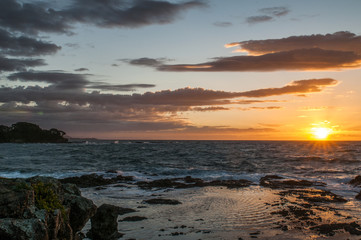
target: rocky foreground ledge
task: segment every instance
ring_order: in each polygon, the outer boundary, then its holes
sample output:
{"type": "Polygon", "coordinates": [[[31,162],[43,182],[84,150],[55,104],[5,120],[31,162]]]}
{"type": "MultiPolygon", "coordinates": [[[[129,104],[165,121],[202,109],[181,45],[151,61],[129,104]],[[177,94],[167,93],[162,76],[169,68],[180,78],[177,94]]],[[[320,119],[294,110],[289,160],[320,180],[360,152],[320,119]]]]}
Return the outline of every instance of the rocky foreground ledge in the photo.
{"type": "Polygon", "coordinates": [[[95,240],[116,239],[122,235],[117,229],[117,216],[135,211],[131,209],[122,208],[106,204],[102,205],[98,209],[92,201],[81,196],[81,192],[76,185],[67,183],[62,183],[56,179],[48,177],[34,177],[26,179],[12,179],[0,178],[0,239],[13,240],[51,240],[55,239],[78,240],[83,239],[84,235],[81,231],[90,218],[91,220],[91,228],[88,234],[91,238],[95,240]]]}

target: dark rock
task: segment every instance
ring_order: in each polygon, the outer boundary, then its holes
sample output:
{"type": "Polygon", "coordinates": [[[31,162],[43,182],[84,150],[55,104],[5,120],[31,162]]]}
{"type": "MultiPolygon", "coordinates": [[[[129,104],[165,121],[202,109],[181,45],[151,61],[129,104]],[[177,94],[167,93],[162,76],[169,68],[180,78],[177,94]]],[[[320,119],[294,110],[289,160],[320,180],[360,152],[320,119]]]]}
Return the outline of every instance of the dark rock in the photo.
{"type": "Polygon", "coordinates": [[[76,236],[76,232],[82,229],[91,216],[95,211],[95,205],[89,200],[81,197],[80,192],[74,185],[62,184],[56,179],[47,177],[35,177],[27,179],[10,179],[0,178],[0,239],[32,240],[65,239],[73,240],[76,236]]]}
{"type": "Polygon", "coordinates": [[[97,208],[95,204],[90,200],[82,197],[81,196],[71,195],[67,195],[64,201],[64,205],[70,208],[69,219],[70,225],[71,225],[74,232],[78,232],[79,231],[84,227],[87,222],[95,213],[97,208]]]}
{"type": "Polygon", "coordinates": [[[140,181],[135,184],[139,185],[137,186],[143,189],[162,188],[186,188],[187,186],[187,184],[178,182],[179,179],[158,179],[160,180],[155,180],[150,182],[140,181]]]}
{"type": "Polygon", "coordinates": [[[0,218],[21,218],[26,210],[32,205],[34,205],[34,192],[31,188],[31,185],[23,180],[4,179],[0,179],[0,218]]]}
{"type": "Polygon", "coordinates": [[[361,200],[361,192],[359,193],[354,197],[358,200],[361,200]]]}
{"type": "Polygon", "coordinates": [[[45,223],[40,219],[12,219],[9,218],[5,219],[0,219],[0,239],[9,240],[49,240],[48,229],[45,223]]]}
{"type": "Polygon", "coordinates": [[[359,175],[357,176],[353,179],[348,182],[350,184],[356,186],[360,186],[361,184],[361,176],[359,175]]]}
{"type": "Polygon", "coordinates": [[[139,187],[143,189],[162,188],[190,188],[195,187],[218,186],[222,186],[230,188],[237,188],[250,186],[253,183],[249,181],[241,179],[239,180],[216,180],[208,182],[206,182],[201,179],[197,178],[193,178],[189,176],[184,177],[186,178],[180,178],[162,179],[151,181],[150,182],[142,181],[136,183],[139,187]]]}
{"type": "Polygon", "coordinates": [[[112,178],[105,178],[99,175],[95,174],[88,174],[90,175],[85,175],[78,177],[72,177],[61,179],[60,180],[61,183],[69,183],[77,185],[79,187],[83,188],[100,186],[112,184],[117,183],[123,181],[132,181],[134,177],[128,176],[122,176],[120,175],[116,177],[112,178]]]}
{"type": "Polygon", "coordinates": [[[131,209],[123,208],[107,204],[102,204],[97,210],[95,215],[91,219],[91,228],[87,236],[94,240],[111,240],[120,238],[123,234],[118,232],[118,226],[117,221],[118,215],[123,214],[130,212],[135,212],[131,209]]]}
{"type": "Polygon", "coordinates": [[[347,202],[347,200],[340,196],[333,193],[329,191],[317,189],[299,189],[295,190],[289,190],[280,192],[279,194],[284,196],[285,195],[291,195],[304,200],[308,202],[324,202],[331,203],[329,202],[338,203],[342,203],[347,202]]]}
{"type": "Polygon", "coordinates": [[[324,186],[327,184],[320,182],[304,180],[288,179],[283,179],[285,178],[275,175],[268,175],[263,177],[260,180],[260,185],[264,187],[275,188],[273,189],[280,188],[303,188],[313,186],[324,186]]]}
{"type": "Polygon", "coordinates": [[[247,187],[251,185],[252,183],[252,182],[247,180],[241,179],[239,180],[217,180],[209,182],[204,183],[204,185],[209,186],[223,186],[229,188],[236,188],[247,187]]]}
{"type": "Polygon", "coordinates": [[[141,221],[147,219],[146,217],[136,216],[129,216],[131,217],[127,217],[119,221],[122,221],[120,222],[127,221],[141,221]]]}
{"type": "Polygon", "coordinates": [[[335,230],[343,230],[353,235],[361,235],[360,225],[355,222],[350,222],[352,223],[342,223],[324,224],[320,225],[310,228],[313,230],[317,230],[319,233],[324,234],[328,236],[332,236],[335,235],[335,230]]]}
{"type": "Polygon", "coordinates": [[[157,198],[153,199],[146,200],[143,202],[150,204],[159,204],[176,205],[181,204],[181,202],[177,200],[170,199],[157,198]]]}

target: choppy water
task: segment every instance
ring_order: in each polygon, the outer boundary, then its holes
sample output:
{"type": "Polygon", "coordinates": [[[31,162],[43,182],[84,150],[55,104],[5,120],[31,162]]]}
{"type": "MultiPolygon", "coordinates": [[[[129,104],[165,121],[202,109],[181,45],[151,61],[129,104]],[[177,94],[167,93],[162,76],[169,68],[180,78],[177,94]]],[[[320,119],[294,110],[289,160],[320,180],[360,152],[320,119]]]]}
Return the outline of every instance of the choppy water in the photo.
{"type": "MultiPolygon", "coordinates": [[[[28,177],[37,175],[50,176],[58,178],[94,173],[110,176],[114,176],[114,171],[124,175],[135,176],[136,180],[168,178],[191,176],[206,180],[223,179],[247,179],[257,183],[262,176],[274,174],[290,178],[317,180],[327,183],[326,188],[346,198],[348,202],[334,207],[357,219],[361,219],[361,203],[353,198],[361,190],[346,183],[357,175],[361,175],[361,142],[296,142],[250,141],[151,141],[147,142],[131,141],[96,141],[89,142],[62,144],[0,144],[0,177],[28,177]]],[[[269,213],[279,210],[273,203],[280,197],[272,190],[256,186],[245,189],[202,188],[197,189],[146,191],[132,185],[121,189],[116,186],[109,186],[101,190],[83,188],[83,195],[93,200],[97,205],[108,203],[138,209],[137,215],[145,216],[149,219],[138,224],[119,222],[119,228],[129,237],[140,239],[172,239],[174,231],[182,231],[190,239],[204,238],[206,233],[206,239],[250,239],[253,232],[261,231],[259,239],[325,239],[315,237],[314,233],[308,230],[283,232],[274,229],[278,221],[283,221],[280,217],[269,213]],[[153,207],[143,206],[142,200],[154,196],[160,196],[179,199],[184,203],[178,206],[160,206],[153,207]],[[187,225],[184,229],[179,230],[178,226],[187,225]]],[[[348,239],[359,239],[354,237],[347,236],[348,239]]],[[[345,239],[338,236],[333,239],[345,239]]]]}
{"type": "Polygon", "coordinates": [[[361,142],[290,142],[256,141],[152,141],[148,142],[128,141],[97,141],[65,144],[0,144],[0,177],[27,177],[37,175],[43,175],[57,177],[62,177],[92,173],[104,173],[110,170],[115,170],[125,175],[133,175],[140,179],[185,176],[199,177],[204,179],[227,178],[239,179],[244,178],[256,181],[265,174],[276,174],[288,177],[325,181],[335,187],[339,184],[347,181],[357,175],[361,174],[361,142]]]}

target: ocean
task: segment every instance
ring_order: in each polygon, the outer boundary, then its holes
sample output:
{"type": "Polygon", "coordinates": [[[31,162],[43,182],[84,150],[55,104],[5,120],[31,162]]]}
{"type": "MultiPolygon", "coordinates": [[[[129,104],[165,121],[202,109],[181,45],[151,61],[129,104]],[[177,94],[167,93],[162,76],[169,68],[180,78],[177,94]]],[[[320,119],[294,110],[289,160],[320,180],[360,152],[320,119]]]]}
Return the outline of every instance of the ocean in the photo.
{"type": "MultiPolygon", "coordinates": [[[[320,181],[326,183],[326,189],[340,195],[350,201],[340,209],[351,212],[355,218],[361,217],[360,201],[353,199],[360,189],[346,183],[361,173],[361,142],[305,141],[110,141],[92,140],[65,144],[0,144],[0,177],[13,178],[25,178],[38,175],[60,178],[96,173],[105,177],[111,177],[115,174],[120,174],[124,176],[134,176],[135,181],[150,181],[159,179],[184,177],[189,176],[207,181],[215,180],[246,179],[257,185],[261,177],[268,175],[277,175],[282,177],[303,180],[320,181]]],[[[220,236],[236,237],[235,231],[254,231],[256,227],[264,232],[271,227],[275,217],[270,215],[264,216],[264,211],[268,212],[265,202],[260,201],[264,193],[271,199],[269,190],[258,187],[250,187],[248,192],[233,192],[233,196],[219,204],[223,206],[237,195],[247,196],[242,212],[251,211],[250,216],[243,216],[246,220],[241,224],[235,220],[230,221],[227,217],[213,219],[211,224],[201,225],[204,229],[215,232],[201,239],[221,239],[220,236]],[[255,203],[254,212],[250,210],[255,203]],[[224,235],[225,231],[231,235],[224,235]]],[[[143,199],[156,194],[170,194],[163,190],[159,191],[142,190],[132,186],[126,189],[116,190],[112,187],[102,190],[84,189],[84,195],[92,199],[98,204],[107,202],[128,207],[137,207],[143,199]]],[[[151,229],[149,223],[142,226],[142,230],[134,229],[134,225],[123,225],[123,229],[128,235],[138,239],[148,235],[145,239],[158,239],[160,233],[152,233],[159,230],[159,226],[154,222],[151,229]]],[[[213,193],[226,194],[223,189],[213,192],[208,188],[197,192],[190,190],[172,190],[170,196],[184,198],[185,194],[195,201],[202,196],[210,197],[213,193]]],[[[288,239],[289,235],[279,235],[268,231],[264,239],[271,239],[271,235],[278,239],[288,239]]],[[[194,239],[198,239],[199,235],[194,230],[194,239]]],[[[179,239],[193,239],[189,229],[189,238],[179,239]]],[[[185,216],[182,221],[188,222],[185,216]]],[[[245,240],[248,235],[242,235],[245,240]]],[[[242,208],[238,201],[238,208],[242,208]]]]}

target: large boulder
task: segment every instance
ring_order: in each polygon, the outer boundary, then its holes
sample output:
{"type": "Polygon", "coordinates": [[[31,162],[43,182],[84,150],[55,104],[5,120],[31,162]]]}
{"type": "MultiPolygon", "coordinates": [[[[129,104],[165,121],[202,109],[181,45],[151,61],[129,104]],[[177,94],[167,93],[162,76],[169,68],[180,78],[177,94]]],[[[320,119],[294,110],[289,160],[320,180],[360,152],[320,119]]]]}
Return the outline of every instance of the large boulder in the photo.
{"type": "Polygon", "coordinates": [[[45,177],[35,177],[27,179],[10,179],[0,178],[0,239],[15,240],[39,240],[60,239],[73,240],[77,234],[96,211],[96,207],[91,200],[82,197],[79,190],[75,185],[67,184],[61,184],[57,179],[45,177]]]}
{"type": "Polygon", "coordinates": [[[30,184],[26,183],[25,181],[19,180],[0,179],[0,218],[17,218],[21,217],[28,208],[32,205],[34,205],[34,192],[31,188],[30,184]]]}
{"type": "Polygon", "coordinates": [[[87,222],[95,213],[97,209],[97,208],[93,203],[91,200],[85,198],[80,196],[69,195],[67,195],[64,201],[64,205],[70,208],[69,218],[69,222],[74,232],[77,232],[81,230],[87,222]]]}
{"type": "Polygon", "coordinates": [[[102,204],[97,210],[95,215],[91,219],[91,228],[87,236],[94,240],[112,240],[117,239],[123,236],[123,234],[118,232],[118,220],[117,222],[118,215],[126,214],[127,213],[134,212],[134,210],[132,209],[123,208],[115,206],[108,204],[102,204]]]}
{"type": "Polygon", "coordinates": [[[42,219],[35,219],[37,218],[29,219],[17,219],[7,218],[5,219],[0,219],[0,239],[13,240],[46,240],[54,238],[49,238],[48,231],[46,224],[42,219]]]}

